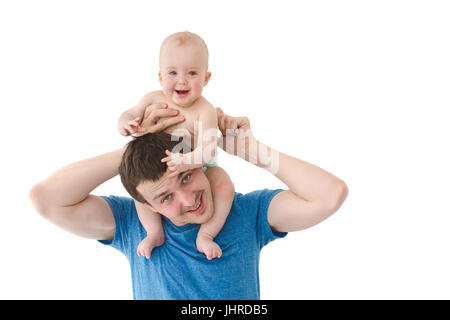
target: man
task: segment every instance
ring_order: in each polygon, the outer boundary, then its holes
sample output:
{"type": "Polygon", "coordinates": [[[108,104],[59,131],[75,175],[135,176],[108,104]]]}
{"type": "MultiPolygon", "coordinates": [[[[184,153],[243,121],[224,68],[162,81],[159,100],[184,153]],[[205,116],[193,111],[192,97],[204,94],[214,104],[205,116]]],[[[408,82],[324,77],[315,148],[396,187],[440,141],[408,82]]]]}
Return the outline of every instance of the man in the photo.
{"type": "Polygon", "coordinates": [[[236,194],[227,221],[215,240],[223,249],[222,258],[209,261],[195,249],[195,238],[200,224],[208,221],[213,213],[213,206],[209,182],[201,169],[189,170],[176,176],[170,175],[161,159],[165,157],[164,150],[175,146],[165,133],[156,133],[180,121],[178,117],[171,116],[172,110],[164,108],[160,105],[151,105],[146,123],[152,135],[140,137],[130,143],[126,149],[122,149],[71,164],[59,170],[32,188],[30,197],[37,211],[51,222],[77,235],[98,240],[114,247],[126,255],[131,265],[134,299],[259,299],[259,254],[262,247],[274,239],[285,236],[287,232],[301,230],[314,225],[325,219],[337,210],[346,198],[348,190],[344,182],[327,172],[311,164],[276,151],[259,142],[251,133],[249,120],[245,117],[235,118],[226,115],[217,108],[219,128],[223,136],[222,147],[228,152],[271,172],[288,186],[288,190],[260,190],[245,195],[236,194]],[[89,194],[93,189],[118,174],[120,168],[127,189],[136,199],[162,215],[166,238],[164,245],[155,249],[150,259],[136,256],[136,248],[146,231],[139,222],[133,200],[121,197],[100,197],[89,194]],[[144,166],[143,170],[130,169],[130,164],[134,163],[141,168],[143,154],[148,158],[150,169],[144,166]],[[156,147],[149,152],[141,152],[150,142],[156,147]]]}

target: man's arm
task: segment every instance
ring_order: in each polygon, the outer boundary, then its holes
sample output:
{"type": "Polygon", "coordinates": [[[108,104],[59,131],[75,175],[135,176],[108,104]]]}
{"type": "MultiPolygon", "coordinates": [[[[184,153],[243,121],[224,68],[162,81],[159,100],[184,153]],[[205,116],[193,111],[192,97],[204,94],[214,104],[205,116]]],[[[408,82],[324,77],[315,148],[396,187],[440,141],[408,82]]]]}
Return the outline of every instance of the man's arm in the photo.
{"type": "MultiPolygon", "coordinates": [[[[100,197],[89,194],[95,188],[118,174],[118,170],[123,153],[123,148],[115,151],[92,158],[73,163],[57,171],[44,180],[33,187],[30,192],[30,199],[37,211],[51,222],[64,229],[79,236],[100,240],[112,240],[115,232],[115,223],[112,212],[107,202],[100,197]]],[[[173,109],[167,109],[160,104],[155,104],[148,107],[149,115],[144,121],[147,125],[147,132],[155,132],[160,131],[185,120],[173,116],[173,109]]]]}
{"type": "Polygon", "coordinates": [[[104,182],[117,175],[120,162],[123,152],[123,148],[103,155],[73,163],[57,171],[44,180],[33,187],[30,192],[30,198],[36,210],[44,217],[56,225],[70,232],[83,237],[101,240],[110,240],[114,238],[115,224],[111,209],[105,200],[97,196],[90,195],[91,191],[104,182]]]}
{"type": "Polygon", "coordinates": [[[322,221],[338,210],[348,194],[348,188],[344,182],[321,168],[299,159],[286,155],[268,147],[254,138],[251,132],[248,118],[244,117],[237,118],[227,116],[218,108],[219,128],[225,138],[218,144],[226,151],[269,171],[286,184],[289,190],[278,193],[272,200],[268,209],[268,220],[272,230],[280,232],[288,232],[301,230],[312,226],[322,221]],[[233,131],[237,129],[240,133],[236,136],[226,135],[227,129],[233,131]]]}
{"type": "MultiPolygon", "coordinates": [[[[344,182],[330,173],[314,165],[302,160],[287,155],[279,152],[279,162],[278,171],[274,174],[288,186],[289,190],[278,193],[272,200],[268,209],[268,218],[269,224],[274,231],[287,232],[302,230],[317,224],[336,212],[344,201],[348,194],[348,187],[344,182]]],[[[258,166],[265,167],[263,164],[258,166]]]]}

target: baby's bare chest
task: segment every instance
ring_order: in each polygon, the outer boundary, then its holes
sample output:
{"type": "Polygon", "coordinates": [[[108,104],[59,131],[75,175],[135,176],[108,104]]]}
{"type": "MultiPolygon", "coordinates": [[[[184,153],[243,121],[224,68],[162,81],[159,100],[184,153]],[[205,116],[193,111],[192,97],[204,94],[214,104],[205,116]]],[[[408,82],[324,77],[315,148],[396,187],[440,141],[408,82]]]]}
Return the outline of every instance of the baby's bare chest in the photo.
{"type": "Polygon", "coordinates": [[[193,139],[196,133],[200,114],[199,108],[194,104],[189,107],[181,107],[175,104],[168,99],[162,94],[157,98],[157,103],[162,102],[167,104],[169,108],[175,109],[179,111],[179,115],[184,116],[185,121],[177,124],[170,127],[165,130],[167,133],[178,136],[185,135],[189,134],[193,139]]]}

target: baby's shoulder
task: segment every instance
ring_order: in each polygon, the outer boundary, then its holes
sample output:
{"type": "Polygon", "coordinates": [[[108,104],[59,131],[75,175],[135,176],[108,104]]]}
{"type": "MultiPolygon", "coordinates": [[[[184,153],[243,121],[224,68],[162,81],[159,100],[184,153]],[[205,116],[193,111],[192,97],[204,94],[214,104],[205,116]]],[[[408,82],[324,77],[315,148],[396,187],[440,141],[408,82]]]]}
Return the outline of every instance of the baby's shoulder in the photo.
{"type": "Polygon", "coordinates": [[[199,104],[198,105],[210,108],[214,108],[212,104],[203,96],[200,96],[195,102],[195,104],[199,104]]]}
{"type": "Polygon", "coordinates": [[[193,108],[194,109],[201,114],[210,113],[216,113],[216,111],[214,107],[207,99],[202,96],[200,96],[194,103],[192,106],[193,108]]]}
{"type": "Polygon", "coordinates": [[[161,90],[157,90],[155,91],[151,91],[145,94],[142,99],[147,101],[158,102],[155,100],[159,100],[163,98],[164,96],[162,91],[161,90]]]}
{"type": "Polygon", "coordinates": [[[163,103],[167,104],[168,106],[172,108],[174,107],[172,102],[164,95],[163,91],[159,90],[155,91],[153,91],[146,93],[143,97],[140,102],[141,107],[142,105],[147,106],[152,104],[163,103]]]}

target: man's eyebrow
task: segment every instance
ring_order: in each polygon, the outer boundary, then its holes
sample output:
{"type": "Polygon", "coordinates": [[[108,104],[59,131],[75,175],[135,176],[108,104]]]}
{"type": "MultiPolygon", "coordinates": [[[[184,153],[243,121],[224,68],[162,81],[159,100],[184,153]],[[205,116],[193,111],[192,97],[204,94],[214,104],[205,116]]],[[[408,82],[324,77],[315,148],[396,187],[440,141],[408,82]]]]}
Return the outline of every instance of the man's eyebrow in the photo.
{"type": "Polygon", "coordinates": [[[156,196],[151,200],[154,201],[162,196],[163,196],[169,192],[167,191],[165,191],[161,193],[156,196]]]}
{"type": "MultiPolygon", "coordinates": [[[[164,191],[160,193],[151,200],[153,201],[167,194],[168,193],[170,192],[168,191],[164,191]]],[[[177,181],[179,181],[186,172],[187,172],[189,171],[186,171],[179,173],[177,177],[177,181]]]]}

